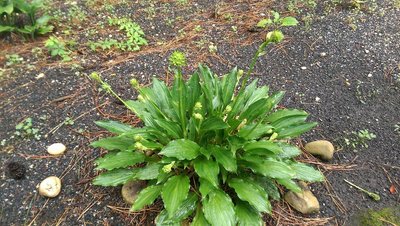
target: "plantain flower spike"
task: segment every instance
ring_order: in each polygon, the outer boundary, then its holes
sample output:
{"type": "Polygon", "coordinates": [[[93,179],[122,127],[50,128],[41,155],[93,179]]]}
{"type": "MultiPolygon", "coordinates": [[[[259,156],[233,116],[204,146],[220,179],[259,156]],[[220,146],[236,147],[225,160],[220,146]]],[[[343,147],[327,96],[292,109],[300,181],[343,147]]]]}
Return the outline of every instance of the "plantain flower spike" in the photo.
{"type": "Polygon", "coordinates": [[[199,113],[194,113],[193,115],[195,119],[199,120],[203,120],[203,116],[199,113]]]}
{"type": "Polygon", "coordinates": [[[170,65],[178,67],[182,67],[186,65],[186,58],[183,52],[178,51],[174,51],[171,55],[169,59],[170,65]]]}
{"type": "Polygon", "coordinates": [[[90,78],[98,82],[102,82],[101,81],[100,75],[96,72],[93,72],[90,74],[90,78]]]}
{"type": "Polygon", "coordinates": [[[202,109],[202,105],[201,102],[196,102],[194,107],[194,111],[195,109],[197,111],[202,109]]]}
{"type": "Polygon", "coordinates": [[[131,86],[135,88],[135,89],[139,89],[140,85],[138,81],[135,79],[131,79],[130,82],[131,86]]]}

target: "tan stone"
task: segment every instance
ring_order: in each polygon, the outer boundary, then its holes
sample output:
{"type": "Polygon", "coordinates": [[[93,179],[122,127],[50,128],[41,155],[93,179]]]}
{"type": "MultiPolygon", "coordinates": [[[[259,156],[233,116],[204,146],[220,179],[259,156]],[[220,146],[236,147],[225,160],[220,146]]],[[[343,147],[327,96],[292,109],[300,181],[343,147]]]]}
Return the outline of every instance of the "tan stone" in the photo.
{"type": "Polygon", "coordinates": [[[60,193],[61,189],[61,181],[58,177],[54,176],[49,176],[51,177],[48,177],[41,182],[39,186],[39,194],[43,196],[51,198],[55,197],[60,193]]]}
{"type": "Polygon", "coordinates": [[[59,155],[63,154],[66,150],[66,146],[64,144],[60,143],[55,143],[53,144],[49,146],[48,146],[47,150],[49,154],[54,155],[59,155]]]}
{"type": "Polygon", "coordinates": [[[127,204],[132,205],[136,199],[139,192],[145,187],[145,183],[141,181],[130,181],[126,183],[125,183],[122,188],[121,191],[122,196],[124,200],[127,204]]]}
{"type": "Polygon", "coordinates": [[[305,147],[306,152],[310,153],[310,154],[319,156],[321,159],[326,160],[330,160],[333,158],[334,148],[334,147],[331,142],[324,140],[318,140],[306,144],[305,147]]]}
{"type": "Polygon", "coordinates": [[[302,191],[298,193],[297,193],[290,191],[285,194],[284,199],[296,210],[304,214],[309,214],[313,213],[318,212],[320,207],[319,203],[317,199],[309,189],[305,183],[303,183],[299,184],[302,189],[302,191]]]}

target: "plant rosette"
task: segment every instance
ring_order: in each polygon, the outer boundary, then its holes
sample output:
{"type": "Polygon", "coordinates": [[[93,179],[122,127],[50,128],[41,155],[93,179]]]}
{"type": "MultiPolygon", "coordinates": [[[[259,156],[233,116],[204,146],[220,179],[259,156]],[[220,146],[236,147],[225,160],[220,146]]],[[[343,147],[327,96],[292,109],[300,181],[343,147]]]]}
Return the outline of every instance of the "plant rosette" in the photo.
{"type": "MultiPolygon", "coordinates": [[[[315,122],[306,122],[308,114],[304,111],[295,109],[275,109],[285,94],[281,91],[270,94],[268,86],[258,87],[256,78],[248,86],[244,86],[254,66],[254,62],[244,77],[243,72],[235,68],[220,78],[207,67],[202,65],[185,82],[180,69],[184,64],[179,53],[179,65],[175,64],[175,77],[171,87],[167,87],[164,82],[154,79],[151,87],[143,87],[135,79],[130,82],[139,94],[137,100],[124,100],[115,94],[108,84],[102,80],[100,74],[94,73],[90,76],[102,85],[105,91],[115,96],[139,117],[145,125],[141,129],[114,121],[96,121],[97,125],[116,135],[100,139],[92,143],[93,147],[109,150],[108,154],[96,160],[97,170],[106,170],[93,180],[93,185],[110,186],[118,186],[133,180],[146,181],[147,187],[141,190],[132,206],[131,211],[140,210],[161,197],[164,207],[156,219],[156,225],[178,225],[190,216],[192,220],[191,225],[228,225],[262,225],[262,213],[272,213],[270,201],[280,199],[278,186],[281,185],[294,192],[301,191],[295,180],[314,182],[324,180],[323,175],[312,167],[294,160],[302,153],[299,148],[288,143],[287,139],[296,137],[316,126],[315,122]]],[[[268,44],[277,42],[281,33],[275,32],[260,47],[253,59],[255,61],[268,44]]],[[[170,60],[174,62],[178,54],[174,53],[176,57],[170,60]]]]}

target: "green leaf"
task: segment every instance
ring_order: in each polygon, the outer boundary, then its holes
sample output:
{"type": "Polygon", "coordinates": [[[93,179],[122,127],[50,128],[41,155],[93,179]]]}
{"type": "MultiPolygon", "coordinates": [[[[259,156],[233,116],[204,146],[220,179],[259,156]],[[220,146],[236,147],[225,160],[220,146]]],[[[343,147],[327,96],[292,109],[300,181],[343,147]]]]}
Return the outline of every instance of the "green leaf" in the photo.
{"type": "Polygon", "coordinates": [[[178,208],[186,198],[187,198],[190,186],[189,179],[190,178],[185,175],[179,175],[169,178],[167,181],[164,185],[162,191],[161,196],[163,200],[165,208],[168,212],[170,217],[172,217],[172,215],[178,208]]]}
{"type": "Polygon", "coordinates": [[[269,97],[267,99],[268,111],[266,112],[268,112],[275,108],[282,99],[284,96],[285,92],[281,91],[279,91],[274,93],[269,97]]]}
{"type": "Polygon", "coordinates": [[[283,153],[281,152],[283,151],[282,149],[276,142],[264,140],[254,142],[248,143],[242,148],[247,152],[251,153],[255,153],[253,152],[256,151],[259,153],[266,152],[271,152],[275,154],[283,153]],[[257,151],[260,150],[262,151],[257,151]]]}
{"type": "Polygon", "coordinates": [[[294,109],[280,109],[269,115],[265,118],[265,121],[268,122],[273,123],[284,118],[295,116],[308,116],[308,113],[302,110],[294,109]]]}
{"type": "Polygon", "coordinates": [[[259,117],[262,117],[269,109],[268,103],[268,99],[267,98],[263,98],[259,100],[250,105],[240,116],[241,121],[242,120],[247,119],[247,121],[251,121],[259,117]]]}
{"type": "Polygon", "coordinates": [[[143,168],[137,168],[138,170],[137,174],[135,176],[136,179],[143,180],[150,180],[155,179],[158,177],[160,170],[160,169],[162,166],[161,164],[155,163],[149,163],[143,168]]]}
{"type": "Polygon", "coordinates": [[[324,181],[324,177],[322,173],[318,170],[314,169],[314,168],[303,163],[293,162],[290,166],[296,173],[296,174],[295,178],[300,180],[312,182],[320,181],[324,181]]]}
{"type": "Polygon", "coordinates": [[[230,150],[227,150],[222,148],[214,147],[213,150],[212,154],[215,158],[217,162],[223,166],[227,171],[232,172],[236,172],[237,170],[237,165],[235,156],[234,156],[230,150]]]}
{"type": "Polygon", "coordinates": [[[282,19],[281,24],[283,26],[296,26],[298,24],[298,20],[297,22],[296,18],[292,17],[286,17],[282,19]]]}
{"type": "Polygon", "coordinates": [[[222,99],[224,106],[226,106],[230,103],[236,87],[237,83],[237,67],[233,68],[230,73],[223,78],[222,83],[222,99]]]}
{"type": "Polygon", "coordinates": [[[272,24],[272,20],[270,19],[263,19],[259,21],[256,26],[261,28],[265,28],[267,25],[272,24]]]}
{"type": "Polygon", "coordinates": [[[141,210],[144,206],[152,204],[159,195],[160,195],[162,187],[161,185],[151,185],[153,186],[149,186],[144,189],[138,194],[136,199],[134,203],[131,208],[131,211],[136,211],[141,210]]]}
{"type": "Polygon", "coordinates": [[[280,131],[285,129],[285,128],[298,125],[302,123],[304,123],[307,118],[307,116],[290,116],[292,117],[287,117],[272,123],[272,125],[275,129],[275,132],[279,133],[280,131]]]}
{"type": "Polygon", "coordinates": [[[258,156],[246,156],[242,159],[248,162],[244,165],[251,169],[256,173],[273,178],[283,178],[288,179],[293,178],[296,174],[295,172],[290,166],[283,162],[271,159],[268,159],[264,160],[258,156]]]}
{"type": "Polygon", "coordinates": [[[11,26],[6,26],[0,25],[0,33],[5,32],[11,32],[15,30],[15,28],[11,26]]]}
{"type": "Polygon", "coordinates": [[[236,204],[235,208],[235,212],[237,217],[238,222],[238,226],[260,226],[264,223],[263,222],[259,213],[259,212],[247,203],[238,201],[236,204]]]}
{"type": "MultiPolygon", "coordinates": [[[[8,14],[9,16],[12,12],[13,14],[14,8],[14,6],[12,1],[10,1],[4,6],[0,6],[0,15],[4,13],[8,14]]],[[[5,4],[2,2],[1,2],[1,3],[5,4]]]]}
{"type": "Polygon", "coordinates": [[[169,136],[175,139],[183,138],[182,137],[182,128],[175,122],[168,121],[161,119],[157,120],[156,119],[157,124],[166,131],[169,136]]]}
{"type": "Polygon", "coordinates": [[[165,147],[161,150],[160,155],[164,155],[168,157],[174,157],[180,160],[191,160],[197,157],[200,153],[199,148],[200,150],[200,146],[196,143],[190,140],[182,139],[178,140],[171,141],[166,147],[165,147]]]}
{"type": "Polygon", "coordinates": [[[209,194],[207,198],[203,200],[203,210],[206,220],[212,225],[221,225],[222,222],[224,226],[236,226],[236,220],[234,208],[231,198],[224,192],[220,190],[214,190],[209,194]]]}
{"type": "Polygon", "coordinates": [[[197,206],[198,198],[198,196],[194,193],[189,193],[188,198],[182,202],[182,203],[179,207],[175,212],[171,214],[173,216],[169,217],[168,211],[164,210],[159,214],[155,221],[157,226],[158,225],[169,225],[174,223],[178,223],[190,216],[195,210],[197,206]]]}
{"type": "Polygon", "coordinates": [[[278,155],[278,157],[283,159],[286,158],[293,158],[301,154],[301,150],[298,147],[288,144],[289,143],[277,142],[280,147],[282,148],[283,152],[278,155]]]}
{"type": "Polygon", "coordinates": [[[291,138],[296,137],[310,130],[319,124],[315,122],[310,122],[312,123],[304,123],[297,125],[285,128],[281,130],[278,134],[278,139],[291,138]]]}
{"type": "Polygon", "coordinates": [[[40,17],[41,18],[36,19],[36,23],[41,26],[45,25],[49,22],[52,17],[48,15],[44,15],[40,17]]]}
{"type": "Polygon", "coordinates": [[[302,189],[297,185],[297,183],[290,179],[286,179],[282,178],[283,179],[278,179],[276,180],[277,182],[285,187],[290,190],[297,193],[297,192],[301,192],[302,189]]]}
{"type": "Polygon", "coordinates": [[[97,165],[96,169],[104,169],[111,170],[117,168],[121,168],[135,165],[135,164],[143,162],[146,156],[142,153],[130,151],[120,151],[122,152],[114,153],[110,153],[101,158],[100,158],[95,161],[97,165]]]}
{"type": "Polygon", "coordinates": [[[112,133],[120,135],[118,134],[121,134],[127,132],[128,132],[134,127],[115,121],[109,120],[106,120],[102,121],[96,121],[95,123],[96,125],[105,129],[112,133]]]}
{"type": "Polygon", "coordinates": [[[219,167],[217,162],[213,161],[212,159],[208,160],[204,158],[199,158],[194,161],[194,168],[198,176],[207,180],[214,186],[217,187],[219,183],[218,182],[219,167]]]}
{"type": "Polygon", "coordinates": [[[257,139],[270,132],[272,132],[273,126],[267,124],[251,123],[253,124],[248,124],[241,128],[237,134],[240,137],[250,140],[257,139]]]}
{"type": "Polygon", "coordinates": [[[133,150],[134,140],[131,138],[125,137],[121,137],[115,136],[117,137],[113,137],[103,138],[91,143],[90,145],[95,148],[99,148],[97,147],[103,148],[107,150],[122,150],[120,151],[129,150],[133,150]]]}
{"type": "Polygon", "coordinates": [[[200,129],[202,132],[214,130],[217,130],[229,128],[229,127],[230,126],[221,119],[216,117],[210,117],[205,120],[204,121],[201,125],[201,129],[200,129]]]}
{"type": "Polygon", "coordinates": [[[210,180],[205,179],[200,177],[199,180],[199,190],[203,198],[205,198],[211,191],[215,189],[215,187],[211,184],[212,183],[208,181],[210,180]]]}
{"type": "Polygon", "coordinates": [[[204,216],[204,214],[201,208],[199,206],[196,211],[196,214],[192,221],[191,226],[210,226],[210,224],[209,224],[204,216]]]}
{"type": "Polygon", "coordinates": [[[274,180],[267,177],[260,176],[256,176],[255,179],[265,190],[268,194],[268,196],[274,200],[280,201],[280,193],[278,188],[274,182],[274,180]]]}
{"type": "Polygon", "coordinates": [[[271,213],[272,209],[268,199],[268,195],[264,189],[259,185],[253,181],[248,179],[233,178],[228,181],[228,185],[235,190],[236,193],[241,200],[246,201],[249,203],[260,212],[264,212],[271,213]]]}
{"type": "Polygon", "coordinates": [[[136,171],[131,169],[115,169],[101,174],[94,179],[92,183],[94,184],[92,185],[111,186],[115,186],[119,185],[124,184],[129,180],[135,177],[136,171]]]}

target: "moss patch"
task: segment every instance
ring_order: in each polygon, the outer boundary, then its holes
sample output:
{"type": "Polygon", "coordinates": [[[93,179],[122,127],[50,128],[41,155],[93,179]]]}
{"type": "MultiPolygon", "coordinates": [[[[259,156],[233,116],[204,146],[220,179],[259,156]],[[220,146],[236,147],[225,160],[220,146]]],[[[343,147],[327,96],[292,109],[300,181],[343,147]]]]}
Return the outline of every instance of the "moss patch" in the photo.
{"type": "Polygon", "coordinates": [[[360,225],[367,226],[377,226],[396,225],[400,225],[400,206],[395,206],[397,207],[389,207],[378,210],[370,210],[358,215],[356,218],[356,222],[360,225]]]}

